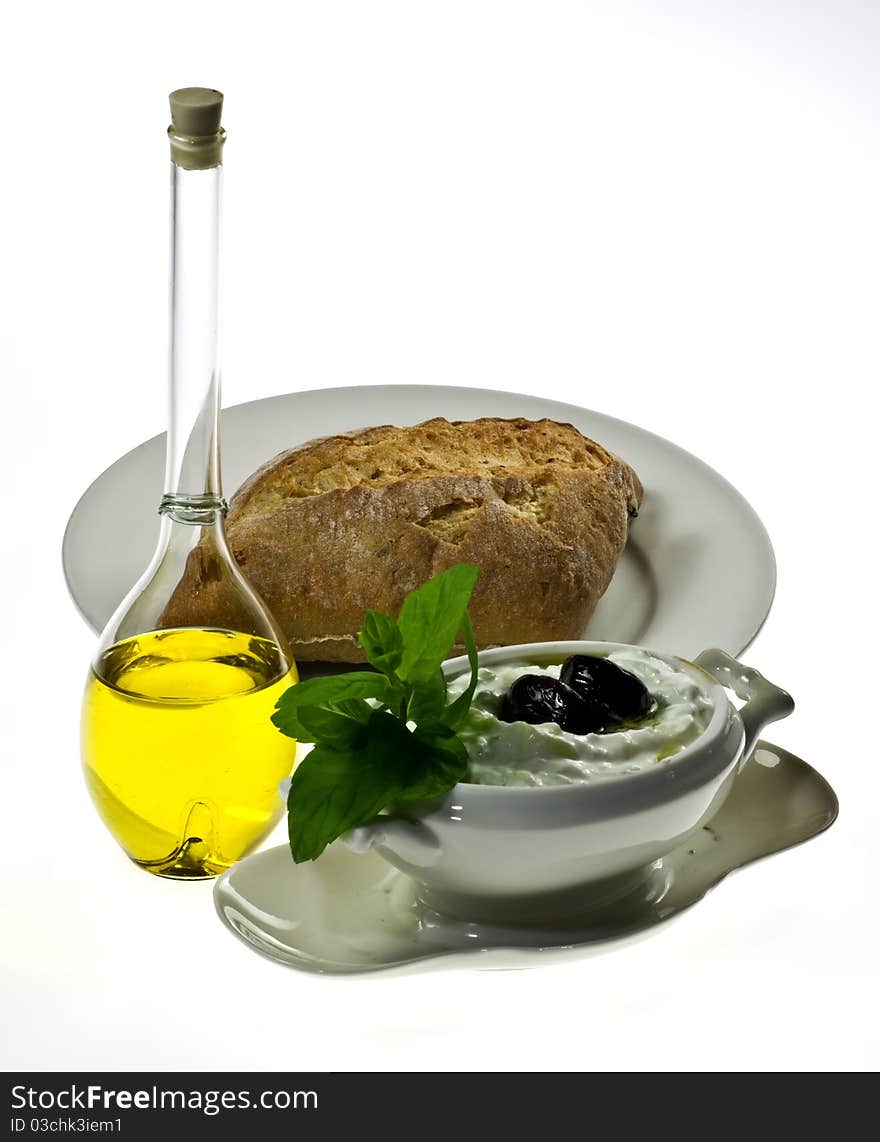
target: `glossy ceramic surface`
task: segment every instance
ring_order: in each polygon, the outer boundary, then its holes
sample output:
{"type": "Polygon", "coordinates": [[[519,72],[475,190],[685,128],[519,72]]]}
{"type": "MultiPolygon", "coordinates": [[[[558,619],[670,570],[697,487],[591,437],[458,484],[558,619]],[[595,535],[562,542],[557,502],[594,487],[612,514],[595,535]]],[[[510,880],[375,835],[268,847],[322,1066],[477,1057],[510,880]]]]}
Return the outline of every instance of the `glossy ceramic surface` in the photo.
{"type": "Polygon", "coordinates": [[[619,948],[621,944],[643,936],[692,905],[732,870],[815,837],[834,822],[838,810],[836,795],[822,776],[806,762],[762,739],[717,814],[689,840],[650,864],[625,896],[563,922],[518,927],[457,922],[438,915],[419,902],[414,882],[373,853],[357,856],[338,841],[316,862],[294,865],[286,845],[244,859],[218,880],[213,894],[220,919],[248,948],[281,964],[315,973],[354,973],[390,969],[473,967],[488,969],[522,968],[619,948]]]}

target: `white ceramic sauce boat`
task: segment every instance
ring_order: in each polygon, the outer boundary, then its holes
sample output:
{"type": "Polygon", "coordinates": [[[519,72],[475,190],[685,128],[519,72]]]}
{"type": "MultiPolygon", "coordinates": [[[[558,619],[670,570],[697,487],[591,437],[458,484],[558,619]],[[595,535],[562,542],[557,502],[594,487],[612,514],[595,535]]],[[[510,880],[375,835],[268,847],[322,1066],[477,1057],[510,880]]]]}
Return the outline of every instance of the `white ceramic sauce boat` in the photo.
{"type": "MultiPolygon", "coordinates": [[[[417,883],[420,902],[441,915],[488,924],[539,924],[613,902],[631,891],[649,875],[652,864],[704,826],[716,814],[766,724],[787,716],[795,706],[789,695],[721,650],[709,649],[690,662],[651,650],[652,654],[685,668],[714,704],[710,722],[698,738],[672,758],[649,769],[591,783],[535,787],[458,784],[441,800],[409,804],[347,834],[344,841],[355,851],[374,850],[417,883]],[[745,701],[740,710],[728,699],[726,688],[745,701]]],[[[571,641],[528,644],[494,649],[479,654],[480,666],[497,666],[538,660],[561,662],[572,654],[605,654],[627,648],[613,643],[571,641]]],[[[467,659],[458,657],[443,666],[450,679],[468,668],[467,659]]]]}

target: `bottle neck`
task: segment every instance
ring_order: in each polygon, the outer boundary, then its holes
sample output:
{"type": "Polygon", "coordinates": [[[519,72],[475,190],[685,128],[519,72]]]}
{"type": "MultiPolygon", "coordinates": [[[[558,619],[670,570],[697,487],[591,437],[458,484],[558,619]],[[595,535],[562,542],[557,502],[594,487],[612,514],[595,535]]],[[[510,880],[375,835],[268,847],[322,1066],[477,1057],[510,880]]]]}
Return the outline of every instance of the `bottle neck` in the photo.
{"type": "Polygon", "coordinates": [[[218,288],[221,165],[193,171],[171,163],[171,253],[169,406],[164,493],[159,511],[177,522],[204,525],[214,521],[225,509],[220,478],[219,445],[218,288]]]}

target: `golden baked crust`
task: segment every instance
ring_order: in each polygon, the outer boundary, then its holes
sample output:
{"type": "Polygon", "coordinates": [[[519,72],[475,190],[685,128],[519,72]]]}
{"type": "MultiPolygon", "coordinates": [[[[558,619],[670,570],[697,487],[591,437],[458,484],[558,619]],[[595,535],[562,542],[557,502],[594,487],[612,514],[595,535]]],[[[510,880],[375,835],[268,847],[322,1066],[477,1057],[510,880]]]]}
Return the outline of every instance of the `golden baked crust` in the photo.
{"type": "MultiPolygon", "coordinates": [[[[579,637],[609,582],[626,541],[629,516],[636,514],[643,492],[633,469],[566,423],[489,418],[454,423],[438,417],[413,427],[381,426],[307,442],[268,461],[244,483],[231,501],[226,532],[236,560],[286,632],[294,655],[301,660],[363,662],[356,635],[368,607],[396,615],[407,593],[439,571],[464,560],[482,569],[469,609],[479,647],[579,637]]],[[[164,618],[165,625],[184,625],[197,610],[201,616],[216,602],[216,622],[231,625],[235,616],[223,614],[222,593],[196,549],[164,618]]]]}

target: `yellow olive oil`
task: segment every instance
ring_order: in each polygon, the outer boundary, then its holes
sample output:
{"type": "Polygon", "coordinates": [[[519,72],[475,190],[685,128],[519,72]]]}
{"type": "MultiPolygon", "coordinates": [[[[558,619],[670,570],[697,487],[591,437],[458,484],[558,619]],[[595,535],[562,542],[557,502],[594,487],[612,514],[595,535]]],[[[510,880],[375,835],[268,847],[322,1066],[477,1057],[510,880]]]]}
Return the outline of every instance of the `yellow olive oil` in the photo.
{"type": "Polygon", "coordinates": [[[295,744],[269,721],[278,698],[298,677],[272,641],[228,630],[184,628],[150,632],[112,645],[93,666],[86,686],[82,723],[82,756],[88,787],[101,817],[127,854],[140,866],[161,876],[183,879],[207,878],[224,871],[267,834],[284,811],[277,786],[293,769],[295,744]]]}

